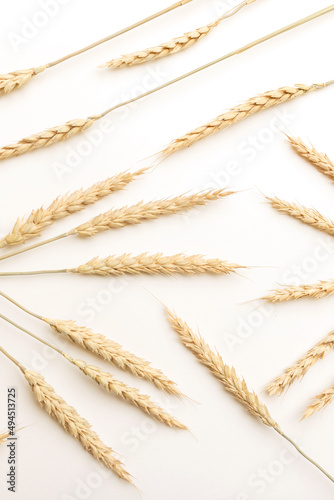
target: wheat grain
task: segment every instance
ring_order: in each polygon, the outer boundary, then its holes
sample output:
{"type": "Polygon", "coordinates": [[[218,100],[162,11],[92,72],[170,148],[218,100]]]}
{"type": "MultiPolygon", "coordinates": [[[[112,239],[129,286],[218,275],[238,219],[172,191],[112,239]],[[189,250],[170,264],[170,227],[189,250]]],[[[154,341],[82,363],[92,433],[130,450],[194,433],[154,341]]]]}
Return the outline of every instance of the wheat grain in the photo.
{"type": "Polygon", "coordinates": [[[14,90],[19,88],[26,84],[32,77],[45,70],[48,66],[44,65],[36,68],[31,68],[26,70],[22,70],[14,71],[10,73],[6,74],[0,74],[0,96],[9,93],[14,90]]]}
{"type": "Polygon", "coordinates": [[[169,256],[165,256],[160,253],[152,255],[144,253],[137,256],[132,256],[129,254],[124,254],[120,256],[110,256],[103,259],[96,257],[85,264],[73,269],[68,269],[68,272],[84,274],[93,274],[103,276],[130,274],[139,274],[143,273],[150,274],[165,274],[169,275],[176,274],[190,274],[203,273],[226,274],[236,272],[237,269],[244,268],[237,264],[233,264],[217,259],[206,259],[199,255],[187,256],[180,254],[169,256]]]}
{"type": "Polygon", "coordinates": [[[327,155],[316,150],[312,145],[308,145],[304,142],[299,137],[295,138],[287,134],[285,134],[289,142],[296,152],[301,156],[307,160],[313,165],[322,173],[328,176],[332,179],[334,179],[334,164],[327,155]]]}
{"type": "Polygon", "coordinates": [[[124,189],[126,185],[133,181],[136,177],[143,174],[147,169],[143,168],[135,172],[123,172],[115,176],[107,178],[106,180],[98,182],[85,190],[80,189],[70,194],[57,198],[46,208],[42,207],[36,210],[33,210],[29,216],[25,218],[17,220],[11,232],[0,240],[0,248],[10,245],[16,245],[21,244],[34,237],[39,235],[44,229],[52,224],[57,220],[61,219],[81,210],[116,191],[124,189]]]}
{"type": "Polygon", "coordinates": [[[83,418],[78,413],[74,408],[70,406],[54,391],[53,387],[46,383],[45,379],[38,373],[31,370],[25,370],[24,375],[41,407],[45,409],[47,413],[60,423],[64,429],[83,445],[84,448],[107,467],[112,470],[121,478],[131,483],[131,477],[124,468],[123,464],[113,455],[113,450],[105,445],[91,428],[90,424],[83,418]]]}
{"type": "Polygon", "coordinates": [[[291,100],[295,98],[322,87],[322,84],[315,84],[310,86],[302,84],[291,87],[282,87],[277,90],[266,92],[250,99],[244,103],[234,107],[229,111],[220,115],[213,120],[172,141],[160,154],[164,157],[169,156],[177,151],[190,146],[195,143],[223,129],[225,129],[236,123],[241,121],[250,116],[272,107],[291,100]]]}
{"type": "Polygon", "coordinates": [[[314,398],[314,402],[310,405],[308,406],[303,415],[302,419],[307,418],[313,415],[314,413],[319,411],[323,409],[331,403],[334,399],[334,386],[332,386],[332,387],[324,391],[318,395],[314,398]]]}
{"type": "Polygon", "coordinates": [[[93,333],[89,328],[79,326],[73,321],[66,321],[43,318],[42,319],[51,326],[54,331],[64,336],[69,340],[98,355],[104,359],[124,370],[127,370],[136,376],[147,380],[155,384],[159,389],[179,397],[183,395],[174,382],[169,379],[158,369],[152,367],[149,362],[123,349],[121,345],[100,334],[93,333]]]}
{"type": "Polygon", "coordinates": [[[334,347],[334,330],[327,335],[327,336],[308,351],[306,355],[302,357],[294,364],[291,367],[287,368],[283,374],[279,376],[271,383],[266,388],[269,395],[277,395],[282,394],[284,390],[289,388],[293,382],[304,377],[310,368],[318,361],[324,358],[334,347]]]}
{"type": "Polygon", "coordinates": [[[245,405],[248,411],[259,418],[266,425],[273,428],[279,432],[281,431],[279,426],[271,416],[267,408],[258,398],[256,394],[248,389],[244,379],[239,379],[236,374],[235,370],[224,363],[221,357],[218,353],[213,352],[203,339],[199,335],[195,335],[188,325],[167,308],[168,320],[184,345],[192,351],[202,364],[204,364],[211,372],[222,384],[227,391],[231,392],[238,401],[245,405]]]}
{"type": "Polygon", "coordinates": [[[305,285],[293,286],[289,286],[285,288],[275,290],[270,294],[260,299],[271,303],[275,303],[301,299],[302,298],[307,298],[305,297],[318,299],[334,294],[334,280],[328,281],[321,281],[317,284],[305,285]]]}
{"type": "Polygon", "coordinates": [[[90,365],[79,359],[74,359],[70,356],[64,353],[63,356],[82,371],[86,375],[96,382],[109,392],[111,392],[135,405],[145,412],[159,421],[171,427],[182,429],[187,429],[186,426],[173,417],[157,405],[147,396],[140,393],[137,389],[130,387],[124,383],[117,380],[110,374],[101,370],[94,366],[90,365]]]}
{"type": "Polygon", "coordinates": [[[31,151],[49,146],[55,143],[63,141],[77,134],[82,132],[91,126],[92,126],[95,121],[100,118],[100,115],[96,115],[85,119],[77,119],[69,121],[59,126],[53,127],[44,131],[25,138],[17,142],[4,147],[0,148],[0,160],[2,160],[21,155],[31,151]]]}
{"type": "Polygon", "coordinates": [[[284,213],[296,219],[301,221],[306,224],[314,227],[329,234],[329,235],[334,236],[334,221],[324,216],[317,210],[312,208],[308,208],[300,204],[296,203],[292,203],[282,200],[277,197],[270,197],[266,196],[266,199],[270,202],[273,207],[279,211],[284,213]]]}
{"type": "Polygon", "coordinates": [[[187,196],[180,195],[173,198],[147,202],[147,203],[140,202],[130,207],[126,206],[119,209],[113,209],[97,216],[85,223],[70,231],[68,235],[92,236],[99,232],[128,225],[138,224],[145,220],[150,220],[155,219],[162,215],[174,214],[181,211],[190,209],[195,206],[205,205],[209,202],[234,193],[225,189],[218,189],[195,194],[187,196]]]}

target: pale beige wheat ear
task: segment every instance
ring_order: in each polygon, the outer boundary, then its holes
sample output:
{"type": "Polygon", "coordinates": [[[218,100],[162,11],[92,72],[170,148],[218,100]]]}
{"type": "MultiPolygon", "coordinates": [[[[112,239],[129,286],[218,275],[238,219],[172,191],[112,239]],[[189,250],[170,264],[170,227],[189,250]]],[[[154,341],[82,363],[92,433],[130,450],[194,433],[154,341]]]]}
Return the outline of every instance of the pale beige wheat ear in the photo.
{"type": "Polygon", "coordinates": [[[332,387],[324,391],[315,397],[313,402],[306,409],[303,415],[302,419],[307,418],[311,416],[315,413],[326,408],[329,404],[333,402],[334,398],[334,386],[332,386],[332,387]]]}
{"type": "Polygon", "coordinates": [[[31,68],[26,70],[22,70],[14,71],[10,73],[6,74],[0,74],[0,96],[4,94],[10,93],[12,91],[21,87],[31,80],[32,77],[44,71],[48,66],[44,65],[36,68],[31,68]]]}
{"type": "Polygon", "coordinates": [[[88,422],[78,414],[76,410],[65,402],[63,398],[56,394],[52,386],[46,383],[45,379],[38,373],[31,370],[25,370],[23,373],[41,407],[45,409],[49,415],[59,422],[62,427],[77,440],[82,444],[84,448],[100,462],[117,474],[120,478],[132,483],[131,477],[124,468],[123,464],[113,455],[113,450],[104,444],[93,430],[88,422]]]}
{"type": "Polygon", "coordinates": [[[117,175],[96,183],[90,187],[84,190],[80,189],[72,193],[56,198],[47,208],[41,208],[32,211],[28,217],[17,219],[12,231],[0,240],[0,248],[11,245],[16,245],[24,243],[30,239],[40,235],[43,230],[58,220],[85,209],[89,205],[93,204],[103,198],[118,190],[123,189],[138,176],[142,175],[147,169],[144,168],[134,172],[123,172],[117,175]]]}
{"type": "Polygon", "coordinates": [[[267,385],[267,391],[269,395],[279,395],[283,393],[283,391],[289,388],[293,382],[304,377],[310,368],[317,362],[325,357],[334,347],[334,330],[327,335],[327,336],[308,351],[307,354],[302,357],[294,364],[285,370],[280,376],[276,377],[274,381],[267,385]]]}
{"type": "Polygon", "coordinates": [[[166,148],[161,151],[161,156],[166,157],[203,139],[219,131],[227,128],[234,124],[239,122],[252,115],[263,111],[267,109],[286,102],[303,95],[311,91],[318,89],[324,85],[316,84],[310,86],[302,84],[291,87],[282,87],[276,90],[266,92],[251,98],[244,103],[236,106],[225,113],[218,116],[213,120],[203,125],[172,141],[166,148]]]}
{"type": "Polygon", "coordinates": [[[0,160],[2,160],[21,155],[34,150],[47,147],[51,145],[65,140],[73,136],[82,132],[94,124],[94,122],[102,116],[96,115],[85,119],[77,119],[69,121],[61,125],[53,127],[25,138],[15,143],[0,148],[0,160]]]}
{"type": "Polygon", "coordinates": [[[334,164],[331,160],[326,154],[322,153],[317,150],[311,145],[307,145],[301,138],[297,137],[296,138],[287,134],[285,134],[289,142],[296,152],[301,156],[307,160],[313,165],[322,173],[334,180],[334,164]]]}
{"type": "Polygon", "coordinates": [[[113,393],[134,405],[160,422],[172,427],[186,430],[188,428],[178,420],[165,411],[156,404],[147,396],[142,394],[135,388],[131,387],[124,383],[116,379],[110,374],[101,370],[97,367],[90,365],[79,359],[74,359],[70,356],[64,353],[63,356],[82,371],[86,375],[96,382],[107,391],[113,393]]]}
{"type": "Polygon", "coordinates": [[[277,303],[289,301],[294,300],[298,300],[304,298],[310,298],[319,299],[328,296],[332,295],[334,292],[334,280],[330,280],[328,281],[321,281],[317,284],[304,285],[294,286],[293,285],[283,288],[275,290],[271,293],[259,299],[269,303],[277,303]]]}
{"type": "Polygon", "coordinates": [[[205,37],[224,20],[232,16],[241,10],[246,5],[254,2],[256,0],[244,0],[241,3],[234,7],[214,21],[206,25],[186,33],[167,42],[142,50],[133,52],[111,60],[98,66],[101,68],[106,67],[116,69],[127,66],[137,65],[157,59],[169,56],[187,49],[205,37]]]}
{"type": "Polygon", "coordinates": [[[190,209],[196,206],[203,206],[212,201],[219,199],[234,193],[225,189],[219,189],[190,195],[181,195],[171,198],[147,202],[148,203],[140,202],[131,206],[127,206],[117,209],[112,209],[95,217],[73,229],[67,232],[51,238],[1,256],[0,261],[58,240],[75,235],[84,237],[88,236],[92,236],[102,231],[119,228],[129,225],[139,224],[146,220],[152,220],[164,215],[170,215],[190,209]]]}
{"type": "Polygon", "coordinates": [[[317,210],[312,208],[308,208],[298,203],[291,203],[281,199],[277,197],[272,197],[266,196],[266,198],[271,204],[275,209],[292,217],[304,223],[322,231],[334,237],[334,221],[324,216],[317,210]]]}
{"type": "Polygon", "coordinates": [[[167,307],[168,320],[184,345],[192,351],[202,364],[206,366],[215,377],[222,383],[223,387],[235,397],[235,398],[244,405],[251,414],[257,417],[266,425],[272,428],[286,440],[305,458],[323,473],[330,481],[334,482],[334,478],[328,473],[318,464],[301,450],[298,445],[291,440],[281,429],[277,423],[271,416],[267,407],[262,403],[254,392],[249,390],[244,379],[238,378],[234,369],[225,364],[218,352],[214,352],[210,348],[199,335],[195,335],[188,325],[171,311],[167,307]]]}
{"type": "Polygon", "coordinates": [[[86,327],[80,327],[73,321],[64,321],[39,317],[44,321],[51,326],[52,329],[74,343],[79,345],[85,349],[90,351],[122,369],[130,372],[136,376],[147,380],[155,384],[159,389],[163,391],[179,397],[184,395],[178,388],[175,383],[167,377],[158,369],[152,367],[149,362],[123,349],[121,345],[100,334],[95,333],[90,329],[86,327]]]}

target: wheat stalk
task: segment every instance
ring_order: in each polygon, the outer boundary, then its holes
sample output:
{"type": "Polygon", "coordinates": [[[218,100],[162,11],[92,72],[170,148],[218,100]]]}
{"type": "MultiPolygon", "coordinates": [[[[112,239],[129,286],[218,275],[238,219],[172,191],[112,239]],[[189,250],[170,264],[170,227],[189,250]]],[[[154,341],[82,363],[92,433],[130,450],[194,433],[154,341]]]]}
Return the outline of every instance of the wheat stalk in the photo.
{"type": "MultiPolygon", "coordinates": [[[[30,137],[21,140],[16,143],[0,148],[0,160],[19,155],[32,150],[47,146],[66,139],[82,131],[91,125],[97,120],[105,116],[115,110],[137,101],[187,78],[237,54],[239,54],[255,46],[313,20],[334,10],[334,4],[280,29],[248,44],[221,57],[194,69],[157,87],[109,108],[103,112],[92,116],[86,119],[79,119],[70,121],[63,125],[54,127],[30,137]]],[[[286,101],[290,99],[304,94],[309,91],[325,87],[334,83],[334,80],[321,84],[315,84],[310,86],[304,85],[298,85],[295,87],[285,87],[276,91],[267,93],[252,100],[253,105],[251,110],[249,109],[250,103],[234,108],[234,113],[238,113],[239,117],[232,120],[233,111],[229,112],[225,118],[231,123],[236,121],[240,121],[242,115],[247,116],[256,112],[255,109],[265,109],[264,105],[261,105],[261,101],[265,100],[266,107],[286,101]],[[258,103],[254,108],[254,102],[258,103]]],[[[181,147],[185,147],[192,135],[191,142],[188,144],[195,142],[194,135],[198,140],[216,131],[226,127],[226,123],[220,127],[216,127],[217,119],[215,121],[188,134],[182,138],[176,140],[162,152],[170,154],[181,147]]],[[[50,67],[78,54],[102,42],[101,41],[71,55],[48,64],[48,67],[50,67]]],[[[179,5],[192,0],[184,0],[184,2],[178,2],[179,5]]]]}
{"type": "Polygon", "coordinates": [[[327,335],[327,336],[308,351],[306,355],[302,357],[294,364],[285,370],[283,374],[277,377],[274,381],[267,385],[267,391],[270,396],[282,394],[284,390],[289,388],[295,380],[303,378],[310,368],[318,361],[324,358],[334,347],[334,330],[327,335]]]}
{"type": "Polygon", "coordinates": [[[127,66],[137,65],[180,52],[190,47],[205,37],[224,20],[232,16],[241,10],[246,5],[254,2],[256,0],[244,0],[241,3],[234,7],[214,21],[206,25],[184,34],[169,41],[153,47],[127,54],[115,59],[109,61],[100,65],[100,68],[106,67],[116,69],[127,66]]]}
{"type": "Polygon", "coordinates": [[[163,215],[169,215],[193,208],[193,207],[206,205],[209,202],[233,194],[233,192],[223,189],[219,189],[195,194],[187,196],[180,195],[173,198],[151,201],[146,203],[140,202],[131,206],[126,206],[119,209],[112,209],[91,219],[87,222],[67,232],[27,247],[0,256],[0,261],[8,258],[66,237],[75,235],[82,236],[92,236],[101,231],[123,227],[127,225],[140,224],[142,221],[155,219],[163,215]]]}
{"type": "Polygon", "coordinates": [[[61,424],[63,428],[82,444],[85,449],[90,453],[100,462],[117,474],[120,478],[126,480],[132,484],[131,477],[124,468],[123,464],[113,454],[113,450],[104,444],[96,433],[92,430],[88,421],[81,417],[78,413],[72,406],[68,405],[64,399],[56,393],[51,385],[47,384],[43,376],[38,373],[31,370],[25,370],[23,373],[41,407],[51,416],[61,424]]]}
{"type": "Polygon", "coordinates": [[[70,434],[78,441],[79,441],[86,450],[100,462],[117,474],[120,478],[132,483],[131,477],[124,468],[123,464],[113,455],[113,450],[104,444],[96,433],[91,429],[91,425],[84,418],[80,416],[76,410],[65,402],[63,398],[54,391],[53,387],[46,383],[42,375],[34,371],[27,369],[4,349],[0,345],[0,351],[19,368],[24,375],[41,407],[51,416],[70,434]]]}
{"type": "Polygon", "coordinates": [[[311,416],[315,413],[323,409],[331,403],[334,399],[334,386],[332,386],[332,387],[324,391],[320,394],[315,397],[313,402],[312,404],[308,406],[303,415],[302,419],[307,418],[311,416]]]}
{"type": "Polygon", "coordinates": [[[167,157],[174,153],[195,143],[213,134],[245,119],[248,117],[261,112],[267,109],[286,102],[303,95],[311,91],[318,89],[324,85],[315,84],[310,86],[302,84],[291,87],[282,87],[276,90],[266,92],[251,98],[244,103],[234,107],[225,113],[218,116],[213,120],[203,125],[174,140],[164,149],[160,153],[162,157],[167,157]]]}
{"type": "Polygon", "coordinates": [[[296,138],[289,135],[285,134],[289,142],[296,152],[301,156],[307,160],[313,165],[322,173],[328,176],[332,179],[334,179],[334,164],[326,154],[322,153],[317,150],[311,145],[307,145],[302,139],[298,137],[296,138]]]}
{"type": "Polygon", "coordinates": [[[178,335],[182,343],[193,352],[199,361],[208,368],[213,375],[220,381],[225,389],[229,392],[241,403],[242,403],[251,414],[257,417],[266,425],[272,428],[285,439],[292,444],[299,453],[322,472],[334,483],[334,478],[327,473],[323,468],[308,456],[283,432],[278,424],[271,416],[267,407],[262,403],[254,392],[249,390],[244,379],[240,379],[236,374],[235,369],[225,364],[218,352],[214,352],[205,342],[203,338],[199,335],[195,335],[188,325],[166,307],[169,322],[178,335]]]}
{"type": "MultiPolygon", "coordinates": [[[[116,379],[110,374],[93,365],[89,365],[84,361],[80,359],[74,359],[68,354],[60,349],[56,346],[46,341],[25,328],[16,323],[4,315],[0,314],[0,318],[36,340],[59,354],[90,378],[110,393],[111,392],[136,406],[143,411],[161,422],[171,427],[175,427],[181,429],[187,429],[184,425],[161,408],[157,404],[153,403],[149,397],[140,393],[139,391],[116,379]]],[[[10,299],[15,304],[14,300],[10,299]]],[[[7,298],[3,293],[2,295],[7,298]]]]}
{"type": "Polygon", "coordinates": [[[179,397],[183,396],[183,393],[177,388],[176,384],[168,378],[158,369],[152,367],[149,362],[123,349],[121,345],[113,341],[101,334],[93,333],[91,329],[79,326],[73,321],[63,321],[39,317],[44,321],[51,326],[54,331],[62,335],[72,342],[90,351],[122,369],[129,371],[136,376],[147,380],[153,383],[161,390],[179,397]]]}
{"type": "Polygon", "coordinates": [[[48,67],[45,65],[39,67],[22,70],[14,71],[10,73],[6,74],[0,74],[0,96],[9,93],[14,90],[19,88],[26,84],[32,77],[44,71],[48,67]]]}
{"type": "Polygon", "coordinates": [[[105,372],[94,366],[90,365],[79,359],[74,359],[70,356],[64,353],[63,352],[64,357],[81,370],[86,375],[96,382],[106,390],[113,393],[135,405],[142,410],[159,421],[171,427],[187,430],[187,427],[175,418],[170,415],[156,404],[152,402],[149,397],[140,393],[137,389],[130,387],[126,384],[115,379],[112,375],[107,372],[105,372]]]}
{"type": "Polygon", "coordinates": [[[334,294],[334,280],[328,281],[321,281],[317,284],[306,285],[292,286],[288,286],[285,288],[275,290],[270,294],[260,299],[271,303],[275,303],[301,299],[302,298],[307,298],[305,297],[318,299],[334,294]]]}
{"type": "Polygon", "coordinates": [[[324,216],[317,210],[312,208],[308,208],[298,203],[292,203],[282,200],[277,197],[272,197],[266,196],[266,199],[270,202],[273,207],[279,211],[284,213],[308,225],[310,225],[334,237],[334,221],[324,216]]]}
{"type": "Polygon", "coordinates": [[[81,54],[99,45],[115,38],[130,31],[175,9],[192,1],[193,0],[181,0],[164,9],[157,12],[152,15],[145,18],[104,38],[93,43],[81,49],[41,66],[25,70],[20,70],[5,74],[0,74],[0,96],[24,85],[34,76],[69,59],[81,54]]]}
{"type": "Polygon", "coordinates": [[[147,169],[143,168],[133,173],[127,172],[123,172],[115,176],[107,178],[106,180],[98,182],[85,190],[81,189],[61,197],[57,197],[47,208],[41,208],[32,211],[28,217],[17,219],[12,231],[0,240],[0,248],[11,245],[16,245],[24,243],[35,236],[39,236],[44,229],[52,224],[57,220],[61,219],[81,210],[116,191],[124,189],[126,185],[133,181],[136,177],[143,174],[147,169]]]}

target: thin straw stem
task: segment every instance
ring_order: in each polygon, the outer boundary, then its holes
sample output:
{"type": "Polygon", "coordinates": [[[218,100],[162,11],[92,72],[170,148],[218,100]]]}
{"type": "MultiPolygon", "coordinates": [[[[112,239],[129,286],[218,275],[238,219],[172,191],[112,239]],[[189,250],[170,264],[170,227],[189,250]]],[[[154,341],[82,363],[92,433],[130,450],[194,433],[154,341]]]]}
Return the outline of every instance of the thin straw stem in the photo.
{"type": "Polygon", "coordinates": [[[133,24],[114,33],[79,50],[62,57],[54,61],[47,64],[49,68],[59,64],[71,58],[81,54],[106,42],[111,40],[136,28],[167,13],[192,1],[193,0],[181,0],[166,8],[133,24]]]}
{"type": "Polygon", "coordinates": [[[8,353],[5,349],[0,346],[0,352],[1,352],[10,360],[22,371],[23,374],[26,370],[26,369],[21,363],[8,353]]]}
{"type": "MultiPolygon", "coordinates": [[[[163,84],[133,98],[118,104],[108,109],[98,116],[102,117],[119,108],[127,105],[139,100],[163,89],[171,85],[181,81],[197,73],[210,67],[231,57],[242,53],[262,43],[282,34],[311,21],[334,10],[334,4],[306,17],[275,31],[241,47],[221,57],[203,65],[163,84]]],[[[323,85],[327,86],[331,85],[334,81],[332,80],[323,85]]]]}
{"type": "Polygon", "coordinates": [[[22,305],[20,304],[12,298],[8,296],[8,295],[1,291],[0,292],[0,296],[1,296],[19,308],[23,311],[32,316],[38,319],[43,320],[43,317],[33,312],[22,305]]]}
{"type": "Polygon", "coordinates": [[[7,322],[18,329],[27,334],[36,340],[42,343],[48,347],[54,350],[63,356],[63,352],[57,347],[49,343],[43,339],[26,329],[15,322],[9,318],[5,316],[0,313],[0,318],[7,322]]]}
{"type": "Polygon", "coordinates": [[[0,261],[25,252],[39,247],[44,245],[64,238],[70,235],[68,234],[70,233],[63,233],[61,234],[56,236],[39,242],[22,248],[5,254],[5,255],[0,256],[0,261]]]}
{"type": "Polygon", "coordinates": [[[41,275],[44,274],[55,274],[66,273],[70,271],[67,269],[59,269],[55,270],[51,269],[52,270],[42,270],[28,271],[8,272],[1,272],[0,275],[1,277],[16,276],[41,275]]]}
{"type": "Polygon", "coordinates": [[[273,429],[291,444],[303,457],[311,463],[317,468],[332,482],[334,482],[334,478],[316,462],[300,449],[300,447],[286,435],[282,432],[276,429],[273,429]]]}

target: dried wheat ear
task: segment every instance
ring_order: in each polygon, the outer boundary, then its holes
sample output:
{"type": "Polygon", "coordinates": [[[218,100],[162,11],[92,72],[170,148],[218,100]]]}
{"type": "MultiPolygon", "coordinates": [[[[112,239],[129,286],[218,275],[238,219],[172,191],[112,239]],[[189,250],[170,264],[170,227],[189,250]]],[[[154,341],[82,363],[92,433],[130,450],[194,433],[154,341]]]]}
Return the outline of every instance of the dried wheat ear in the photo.
{"type": "Polygon", "coordinates": [[[301,138],[292,136],[285,134],[289,142],[296,152],[319,170],[320,172],[334,180],[334,164],[330,158],[325,154],[320,152],[311,145],[306,144],[301,138]]]}
{"type": "Polygon", "coordinates": [[[199,361],[208,368],[213,375],[220,381],[224,388],[234,396],[234,398],[245,406],[249,413],[259,418],[264,424],[273,429],[292,445],[299,453],[317,468],[332,482],[334,482],[334,478],[319,465],[302,451],[297,444],[292,441],[281,429],[277,422],[271,416],[267,407],[262,403],[254,392],[249,390],[244,379],[240,379],[236,374],[234,368],[226,365],[217,351],[214,351],[208,346],[200,335],[195,335],[188,325],[180,318],[166,307],[169,322],[178,335],[182,343],[193,352],[199,361]]]}
{"type": "Polygon", "coordinates": [[[284,288],[274,290],[273,292],[261,298],[260,300],[264,300],[265,302],[276,303],[302,299],[303,298],[310,298],[319,299],[328,296],[332,295],[334,292],[334,280],[330,280],[326,281],[321,281],[316,284],[312,284],[292,286],[288,286],[284,288]]]}
{"type": "Polygon", "coordinates": [[[218,26],[223,20],[232,16],[241,10],[245,6],[251,3],[255,2],[255,0],[244,0],[214,21],[208,24],[194,30],[186,33],[167,42],[142,50],[127,54],[109,61],[98,66],[102,68],[104,67],[116,69],[128,66],[137,65],[157,59],[169,56],[187,49],[195,44],[212,32],[214,28],[218,26]]]}

